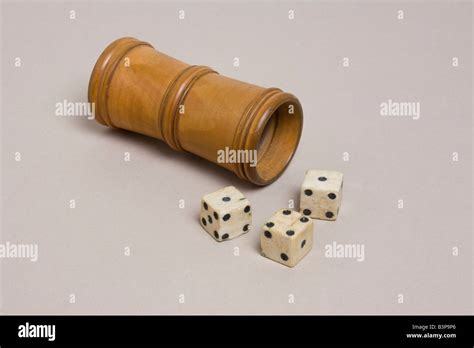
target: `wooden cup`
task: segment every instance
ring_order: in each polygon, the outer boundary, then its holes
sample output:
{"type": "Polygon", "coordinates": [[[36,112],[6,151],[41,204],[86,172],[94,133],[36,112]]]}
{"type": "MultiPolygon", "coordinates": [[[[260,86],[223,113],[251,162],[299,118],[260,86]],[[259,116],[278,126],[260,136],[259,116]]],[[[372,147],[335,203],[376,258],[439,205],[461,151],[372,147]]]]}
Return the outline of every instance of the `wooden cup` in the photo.
{"type": "Polygon", "coordinates": [[[104,125],[136,132],[162,140],[175,150],[190,152],[232,171],[240,178],[258,185],[266,185],[276,180],[282,173],[294,155],[302,132],[303,114],[298,98],[277,88],[264,88],[226,77],[205,66],[189,65],[157,51],[148,43],[132,38],[121,38],[111,43],[100,56],[92,72],[89,84],[88,100],[95,105],[95,120],[104,125]],[[250,162],[251,153],[257,154],[256,162],[250,162]],[[235,155],[226,158],[223,153],[235,155]]]}

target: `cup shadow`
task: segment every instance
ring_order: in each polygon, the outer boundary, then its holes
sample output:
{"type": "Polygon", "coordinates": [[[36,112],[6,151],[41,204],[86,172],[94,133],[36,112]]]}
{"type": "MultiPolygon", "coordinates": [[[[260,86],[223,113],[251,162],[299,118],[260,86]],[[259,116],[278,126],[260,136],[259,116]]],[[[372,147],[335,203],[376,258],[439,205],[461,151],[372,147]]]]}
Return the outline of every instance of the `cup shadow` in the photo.
{"type": "Polygon", "coordinates": [[[233,173],[217,165],[191,153],[187,152],[179,152],[172,149],[165,143],[157,139],[129,131],[120,129],[113,129],[99,124],[93,120],[82,119],[77,121],[75,126],[81,127],[88,132],[92,132],[101,137],[107,137],[127,143],[131,143],[141,148],[145,151],[156,153],[157,160],[164,158],[178,161],[181,161],[188,171],[190,170],[197,173],[205,173],[228,186],[232,185],[237,187],[246,191],[255,191],[265,187],[256,185],[240,179],[233,173]]]}

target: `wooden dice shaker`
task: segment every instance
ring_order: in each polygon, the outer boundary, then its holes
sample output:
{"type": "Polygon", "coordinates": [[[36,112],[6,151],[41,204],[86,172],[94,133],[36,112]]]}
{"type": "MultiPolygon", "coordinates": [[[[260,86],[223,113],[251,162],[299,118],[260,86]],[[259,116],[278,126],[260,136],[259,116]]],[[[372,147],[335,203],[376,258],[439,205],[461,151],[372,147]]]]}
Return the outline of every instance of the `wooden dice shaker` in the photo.
{"type": "Polygon", "coordinates": [[[111,43],[100,56],[91,75],[88,94],[89,102],[95,103],[95,120],[104,125],[136,132],[162,140],[175,150],[190,152],[232,171],[239,177],[258,185],[267,185],[279,177],[290,161],[298,145],[302,130],[303,116],[301,105],[296,97],[277,88],[264,88],[226,77],[205,66],[189,65],[157,51],[148,43],[132,38],[122,38],[111,43]],[[218,151],[228,150],[257,150],[257,165],[250,163],[218,163],[218,151]]]}

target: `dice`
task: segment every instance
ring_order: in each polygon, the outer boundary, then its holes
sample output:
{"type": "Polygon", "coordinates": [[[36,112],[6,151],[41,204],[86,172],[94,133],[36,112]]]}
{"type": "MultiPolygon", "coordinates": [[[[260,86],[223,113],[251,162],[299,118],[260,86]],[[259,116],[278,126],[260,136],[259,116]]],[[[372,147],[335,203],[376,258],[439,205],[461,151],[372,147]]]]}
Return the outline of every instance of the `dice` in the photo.
{"type": "Polygon", "coordinates": [[[262,233],[260,237],[262,255],[272,260],[280,263],[289,267],[293,267],[312,249],[313,241],[313,224],[312,220],[298,212],[287,209],[281,209],[275,213],[263,227],[262,233]]]}
{"type": "Polygon", "coordinates": [[[343,174],[335,171],[319,170],[307,170],[301,189],[300,200],[300,209],[303,214],[312,218],[327,220],[336,220],[338,215],[342,196],[343,178],[343,174]]]}
{"type": "Polygon", "coordinates": [[[232,239],[249,232],[252,220],[252,215],[250,203],[244,195],[233,186],[229,186],[215,192],[203,196],[201,203],[200,222],[203,228],[218,242],[232,239]]]}

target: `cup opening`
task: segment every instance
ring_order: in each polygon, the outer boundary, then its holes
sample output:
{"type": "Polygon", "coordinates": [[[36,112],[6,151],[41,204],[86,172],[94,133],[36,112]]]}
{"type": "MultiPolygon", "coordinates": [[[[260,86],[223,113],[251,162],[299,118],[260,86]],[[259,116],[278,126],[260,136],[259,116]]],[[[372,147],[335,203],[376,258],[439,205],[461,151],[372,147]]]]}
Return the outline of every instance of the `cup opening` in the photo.
{"type": "Polygon", "coordinates": [[[292,158],[298,145],[301,133],[302,125],[302,113],[301,106],[293,101],[286,101],[279,106],[270,116],[264,126],[256,147],[258,160],[255,169],[256,175],[261,184],[267,184],[277,179],[284,170],[292,158]]]}

